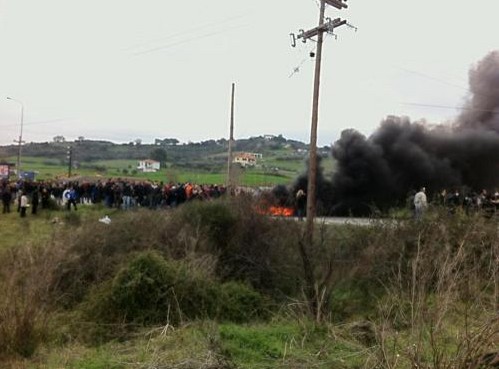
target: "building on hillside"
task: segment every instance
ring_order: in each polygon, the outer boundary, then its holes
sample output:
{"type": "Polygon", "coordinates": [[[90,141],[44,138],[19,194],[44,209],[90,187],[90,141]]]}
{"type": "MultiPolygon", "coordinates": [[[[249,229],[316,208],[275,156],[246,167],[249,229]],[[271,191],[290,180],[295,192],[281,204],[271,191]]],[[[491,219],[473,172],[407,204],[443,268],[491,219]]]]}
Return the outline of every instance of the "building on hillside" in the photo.
{"type": "Polygon", "coordinates": [[[239,164],[243,167],[252,167],[256,165],[257,161],[257,159],[262,159],[263,155],[259,153],[248,153],[244,152],[242,153],[238,153],[234,156],[233,163],[235,163],[239,164]]]}
{"type": "Polygon", "coordinates": [[[137,168],[139,171],[146,172],[156,172],[161,169],[160,168],[160,162],[153,160],[148,159],[140,161],[139,160],[137,168]]]}

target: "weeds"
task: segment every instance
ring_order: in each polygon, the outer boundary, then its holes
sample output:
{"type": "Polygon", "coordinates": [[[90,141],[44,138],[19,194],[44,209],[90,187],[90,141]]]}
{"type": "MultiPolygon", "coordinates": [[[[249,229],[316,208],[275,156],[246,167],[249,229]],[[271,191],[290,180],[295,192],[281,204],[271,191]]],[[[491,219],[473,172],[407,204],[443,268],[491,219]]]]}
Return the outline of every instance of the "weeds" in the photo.
{"type": "Polygon", "coordinates": [[[119,359],[109,361],[104,354],[95,360],[85,357],[63,363],[61,367],[111,367],[122,368],[134,360],[137,368],[169,367],[176,368],[293,367],[324,367],[433,368],[464,368],[488,357],[498,340],[499,260],[497,225],[494,221],[471,216],[429,213],[427,221],[379,224],[368,227],[322,227],[310,256],[316,278],[327,276],[328,293],[321,295],[322,320],[311,324],[303,296],[304,276],[298,247],[300,223],[265,218],[252,211],[251,201],[227,201],[194,203],[171,212],[127,212],[114,216],[111,225],[105,225],[82,212],[77,222],[61,227],[55,224],[39,243],[7,248],[1,255],[0,286],[0,356],[37,356],[39,344],[68,345],[82,342],[113,350],[117,347],[127,351],[118,353],[119,359]],[[129,346],[144,342],[144,332],[153,332],[142,347],[133,348],[129,346]],[[49,331],[61,336],[48,342],[49,331]],[[271,317],[272,323],[250,324],[271,317]]]}

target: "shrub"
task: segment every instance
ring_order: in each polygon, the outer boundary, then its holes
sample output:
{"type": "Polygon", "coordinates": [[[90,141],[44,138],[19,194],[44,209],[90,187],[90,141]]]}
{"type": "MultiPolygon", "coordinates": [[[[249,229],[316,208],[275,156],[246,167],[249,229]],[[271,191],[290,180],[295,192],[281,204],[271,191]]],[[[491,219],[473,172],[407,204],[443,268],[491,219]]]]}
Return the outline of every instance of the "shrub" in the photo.
{"type": "Polygon", "coordinates": [[[297,249],[297,241],[299,237],[299,225],[292,222],[275,220],[259,214],[255,211],[256,204],[254,198],[241,195],[235,199],[221,200],[214,202],[202,202],[190,204],[180,209],[178,214],[179,224],[196,233],[198,241],[196,251],[209,253],[216,256],[218,260],[216,271],[218,277],[225,281],[235,280],[249,283],[254,288],[267,294],[272,293],[282,295],[299,292],[299,276],[301,272],[301,262],[295,253],[290,251],[297,249]]]}
{"type": "Polygon", "coordinates": [[[266,314],[264,297],[252,288],[244,284],[232,281],[222,284],[219,291],[220,295],[218,303],[220,307],[219,320],[241,323],[247,322],[264,317],[266,314]]]}
{"type": "MultiPolygon", "coordinates": [[[[168,261],[155,252],[144,252],[138,254],[122,267],[113,279],[103,284],[92,292],[83,307],[88,320],[105,323],[117,323],[121,322],[132,325],[171,324],[177,324],[185,320],[201,319],[205,318],[241,322],[264,317],[266,312],[264,298],[250,287],[236,282],[231,282],[223,284],[204,275],[188,269],[184,263],[168,261]]],[[[105,335],[110,332],[98,332],[105,335]]]]}
{"type": "Polygon", "coordinates": [[[122,216],[114,218],[112,224],[107,225],[93,221],[83,223],[81,227],[77,229],[71,228],[68,233],[59,235],[60,247],[64,249],[67,255],[54,272],[56,276],[52,287],[59,302],[69,308],[79,303],[84,299],[90,288],[112,278],[116,273],[118,268],[128,258],[130,253],[154,249],[158,250],[158,252],[165,251],[174,238],[170,236],[170,228],[164,217],[159,217],[157,212],[143,211],[122,214],[122,216]]]}
{"type": "Polygon", "coordinates": [[[167,321],[169,318],[169,311],[175,311],[175,297],[173,292],[176,270],[160,256],[154,253],[147,252],[139,255],[135,258],[126,266],[120,270],[113,280],[110,293],[111,302],[114,309],[129,322],[150,324],[167,321]]]}
{"type": "Polygon", "coordinates": [[[1,255],[0,262],[0,289],[2,293],[0,300],[0,355],[19,355],[27,358],[34,354],[38,346],[47,334],[49,308],[47,287],[50,283],[55,264],[60,260],[60,256],[55,248],[39,248],[31,246],[21,246],[10,249],[1,255]]]}
{"type": "Polygon", "coordinates": [[[223,250],[228,247],[230,239],[234,235],[233,231],[237,221],[237,219],[227,204],[220,201],[206,203],[196,202],[186,204],[183,210],[180,214],[184,222],[194,227],[201,226],[213,247],[218,250],[223,250]]]}

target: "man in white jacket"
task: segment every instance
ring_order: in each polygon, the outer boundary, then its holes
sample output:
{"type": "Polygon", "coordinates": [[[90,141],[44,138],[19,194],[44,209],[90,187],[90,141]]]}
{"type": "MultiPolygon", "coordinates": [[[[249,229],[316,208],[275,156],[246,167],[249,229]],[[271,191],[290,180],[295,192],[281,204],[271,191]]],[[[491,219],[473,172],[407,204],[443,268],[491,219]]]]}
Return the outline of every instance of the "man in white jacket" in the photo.
{"type": "Polygon", "coordinates": [[[25,191],[22,191],[22,193],[20,199],[20,215],[21,217],[25,217],[26,215],[26,210],[29,205],[28,200],[28,198],[25,191]]]}
{"type": "Polygon", "coordinates": [[[425,187],[422,187],[419,192],[415,195],[414,199],[415,213],[415,217],[418,221],[422,218],[423,214],[427,207],[427,198],[425,192],[425,187]]]}

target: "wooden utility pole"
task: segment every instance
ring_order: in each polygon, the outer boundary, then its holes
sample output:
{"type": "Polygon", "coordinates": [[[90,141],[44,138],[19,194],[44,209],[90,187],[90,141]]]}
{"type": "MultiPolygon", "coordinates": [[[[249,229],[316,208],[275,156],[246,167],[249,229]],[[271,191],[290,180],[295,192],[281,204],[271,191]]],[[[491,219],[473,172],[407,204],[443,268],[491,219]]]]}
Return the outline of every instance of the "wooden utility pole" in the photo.
{"type": "MultiPolygon", "coordinates": [[[[310,136],[309,159],[309,170],[308,177],[307,200],[306,225],[306,243],[312,246],[313,240],[314,219],[316,214],[316,188],[317,166],[317,141],[318,113],[319,101],[320,79],[323,39],[323,31],[319,31],[317,38],[317,45],[315,65],[313,94],[312,111],[311,131],[310,136]]],[[[320,8],[319,23],[318,27],[322,27],[324,23],[325,5],[325,1],[321,0],[320,8]]]]}
{"type": "MultiPolygon", "coordinates": [[[[327,296],[332,269],[330,263],[320,282],[315,273],[316,269],[314,263],[311,257],[311,251],[313,247],[314,221],[316,213],[317,148],[317,135],[319,104],[320,80],[323,39],[325,32],[332,33],[335,28],[348,23],[340,18],[332,20],[330,19],[324,20],[326,4],[340,9],[348,7],[342,0],[320,0],[320,7],[319,22],[318,26],[307,31],[301,31],[297,38],[304,42],[313,37],[317,36],[317,43],[313,95],[311,128],[309,154],[309,166],[307,196],[307,204],[306,225],[305,232],[302,239],[299,243],[299,249],[303,264],[305,281],[306,283],[304,291],[308,301],[310,311],[317,321],[321,321],[324,308],[324,304],[327,304],[327,296]]],[[[296,46],[296,37],[292,33],[292,47],[296,46]]]]}
{"type": "Polygon", "coordinates": [[[68,149],[67,153],[68,163],[68,178],[72,177],[71,176],[72,164],[72,148],[73,147],[69,146],[66,148],[68,149]]]}
{"type": "Polygon", "coordinates": [[[21,162],[22,144],[25,143],[22,138],[23,134],[23,130],[24,110],[24,105],[21,101],[11,97],[7,97],[8,100],[11,100],[18,103],[21,107],[20,128],[20,133],[19,138],[18,140],[14,140],[14,142],[18,144],[17,164],[16,165],[17,177],[20,178],[22,177],[21,168],[21,162]]]}
{"type": "Polygon", "coordinates": [[[307,244],[311,246],[313,242],[314,219],[316,214],[316,195],[317,163],[317,135],[319,104],[320,80],[323,40],[325,32],[333,32],[334,28],[340,27],[348,22],[339,18],[332,20],[328,19],[326,23],[324,19],[326,4],[330,5],[338,9],[347,8],[347,5],[341,0],[321,0],[320,5],[319,23],[317,27],[307,31],[302,31],[297,37],[304,42],[308,39],[317,36],[317,45],[315,66],[312,109],[312,115],[309,154],[309,166],[307,196],[307,206],[306,223],[305,240],[307,244]]]}
{"type": "Polygon", "coordinates": [[[233,190],[233,180],[232,163],[233,157],[232,152],[232,148],[234,140],[234,109],[235,87],[235,83],[232,83],[231,103],[230,124],[230,132],[228,146],[228,153],[227,176],[227,191],[230,195],[233,190]]]}

